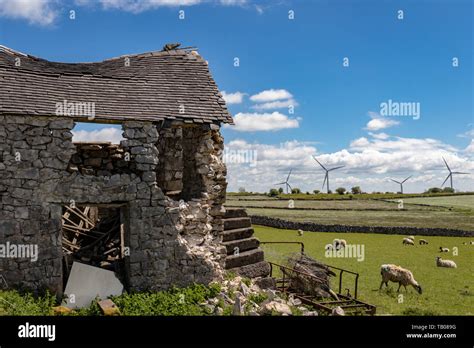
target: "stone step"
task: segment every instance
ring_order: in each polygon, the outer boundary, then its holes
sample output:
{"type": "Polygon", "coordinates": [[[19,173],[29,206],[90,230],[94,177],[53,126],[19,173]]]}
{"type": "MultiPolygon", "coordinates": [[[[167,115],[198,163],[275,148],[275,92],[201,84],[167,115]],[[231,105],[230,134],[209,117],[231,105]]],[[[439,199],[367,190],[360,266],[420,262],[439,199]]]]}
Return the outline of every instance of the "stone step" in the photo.
{"type": "Polygon", "coordinates": [[[227,248],[227,254],[230,255],[234,254],[234,253],[236,249],[234,248],[238,248],[238,251],[241,252],[249,250],[258,248],[260,243],[258,239],[254,237],[249,238],[233,240],[221,243],[227,248]]]}
{"type": "Polygon", "coordinates": [[[260,262],[264,260],[264,251],[259,248],[252,250],[241,252],[237,255],[231,255],[227,256],[225,265],[225,269],[230,269],[244,266],[260,262]]]}
{"type": "Polygon", "coordinates": [[[222,242],[226,242],[236,240],[242,239],[249,238],[253,235],[254,231],[253,228],[248,227],[246,228],[242,228],[230,230],[223,231],[222,234],[222,242]]]}
{"type": "Polygon", "coordinates": [[[269,263],[265,261],[255,263],[232,269],[228,270],[243,277],[251,278],[264,277],[268,277],[270,273],[270,267],[269,263]]]}
{"type": "Polygon", "coordinates": [[[224,216],[224,218],[230,218],[243,217],[247,217],[247,213],[245,209],[241,208],[238,208],[226,207],[226,212],[224,216]]]}
{"type": "Polygon", "coordinates": [[[249,217],[239,217],[235,218],[227,218],[223,220],[224,222],[224,230],[231,230],[235,229],[251,227],[251,221],[249,217]]]}

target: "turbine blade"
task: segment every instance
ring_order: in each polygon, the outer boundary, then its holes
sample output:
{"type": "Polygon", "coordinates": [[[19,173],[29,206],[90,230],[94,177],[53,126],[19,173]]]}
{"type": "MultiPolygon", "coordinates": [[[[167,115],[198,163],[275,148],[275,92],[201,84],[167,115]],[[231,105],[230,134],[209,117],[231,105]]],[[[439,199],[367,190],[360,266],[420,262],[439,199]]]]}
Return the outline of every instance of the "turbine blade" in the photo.
{"type": "Polygon", "coordinates": [[[327,170],[316,158],[314,155],[313,158],[324,170],[327,170]]]}
{"type": "Polygon", "coordinates": [[[345,166],[343,165],[341,166],[335,167],[328,170],[329,171],[331,171],[342,168],[345,166]]]}
{"type": "Polygon", "coordinates": [[[292,169],[290,169],[290,171],[287,177],[286,181],[288,181],[290,176],[292,172],[292,169]]]}
{"type": "Polygon", "coordinates": [[[322,185],[322,189],[323,191],[326,182],[327,176],[327,172],[324,178],[324,180],[322,185]]]}
{"type": "Polygon", "coordinates": [[[281,185],[286,184],[286,182],[283,182],[274,184],[275,185],[281,185]]]}
{"type": "Polygon", "coordinates": [[[291,191],[292,189],[291,185],[287,183],[287,185],[290,189],[291,191]]]}
{"type": "Polygon", "coordinates": [[[412,175],[408,177],[401,182],[403,183],[405,182],[412,177],[412,175]]]}
{"type": "Polygon", "coordinates": [[[443,182],[441,186],[445,186],[444,185],[449,178],[450,178],[452,174],[450,173],[443,182]]]}
{"type": "Polygon", "coordinates": [[[445,157],[442,157],[445,164],[450,173],[451,173],[451,170],[446,161],[444,158],[445,157]]]}
{"type": "Polygon", "coordinates": [[[452,174],[469,174],[471,173],[461,172],[452,172],[452,174]]]}
{"type": "Polygon", "coordinates": [[[400,184],[402,183],[393,179],[389,179],[392,181],[398,184],[400,184]]]}

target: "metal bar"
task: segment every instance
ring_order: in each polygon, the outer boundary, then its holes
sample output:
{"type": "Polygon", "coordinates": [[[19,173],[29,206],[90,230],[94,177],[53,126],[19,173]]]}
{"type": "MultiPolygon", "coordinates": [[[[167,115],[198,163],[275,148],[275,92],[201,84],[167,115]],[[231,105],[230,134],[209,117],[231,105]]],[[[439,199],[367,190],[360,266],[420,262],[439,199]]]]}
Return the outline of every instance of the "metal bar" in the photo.
{"type": "Polygon", "coordinates": [[[342,293],[342,277],[344,270],[341,269],[339,276],[339,291],[337,292],[342,293]]]}
{"type": "Polygon", "coordinates": [[[359,274],[356,275],[355,283],[355,287],[354,298],[357,299],[358,285],[359,274]]]}

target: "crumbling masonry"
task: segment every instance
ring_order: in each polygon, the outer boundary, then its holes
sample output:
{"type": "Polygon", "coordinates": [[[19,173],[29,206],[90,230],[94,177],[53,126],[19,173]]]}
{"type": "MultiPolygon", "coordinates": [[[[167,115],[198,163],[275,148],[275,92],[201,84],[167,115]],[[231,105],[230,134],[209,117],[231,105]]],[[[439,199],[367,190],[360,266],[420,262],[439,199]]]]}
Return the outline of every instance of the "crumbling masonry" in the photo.
{"type": "Polygon", "coordinates": [[[232,123],[232,119],[203,59],[195,52],[180,50],[142,54],[117,58],[99,63],[76,64],[54,63],[17,52],[0,46],[0,244],[37,245],[39,254],[36,262],[26,258],[0,258],[0,274],[9,286],[30,289],[48,289],[60,294],[63,290],[62,216],[65,205],[100,205],[114,204],[123,207],[123,225],[125,229],[125,245],[130,251],[126,258],[126,284],[130,290],[156,290],[198,282],[204,284],[221,277],[227,252],[222,240],[226,176],[226,170],[223,160],[223,139],[220,133],[221,123],[232,123]],[[72,144],[72,130],[78,121],[122,124],[124,140],[119,144],[72,144]],[[75,104],[93,103],[94,114],[76,113],[75,104]],[[64,104],[67,110],[57,113],[64,104]]]}

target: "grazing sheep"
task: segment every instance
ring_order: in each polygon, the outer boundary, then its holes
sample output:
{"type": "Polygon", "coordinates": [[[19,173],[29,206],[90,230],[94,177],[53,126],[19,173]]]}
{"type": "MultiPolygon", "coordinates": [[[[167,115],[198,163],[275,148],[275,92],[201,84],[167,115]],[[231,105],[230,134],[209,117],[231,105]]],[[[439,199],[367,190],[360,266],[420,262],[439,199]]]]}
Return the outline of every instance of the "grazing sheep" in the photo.
{"type": "Polygon", "coordinates": [[[441,247],[440,245],[440,249],[439,252],[449,252],[450,251],[449,248],[441,247]]]}
{"type": "Polygon", "coordinates": [[[402,244],[403,243],[405,245],[414,245],[414,241],[411,239],[407,238],[403,238],[402,244]]]}
{"type": "Polygon", "coordinates": [[[379,289],[381,289],[384,283],[388,288],[388,280],[399,284],[397,291],[398,293],[402,284],[407,292],[406,286],[409,285],[413,286],[418,292],[420,295],[422,292],[422,288],[414,278],[412,272],[399,266],[391,264],[385,264],[381,266],[381,271],[382,281],[379,289]]]}
{"type": "Polygon", "coordinates": [[[344,242],[345,244],[345,240],[338,239],[334,239],[333,241],[333,245],[336,250],[339,250],[345,246],[346,245],[342,243],[344,242]]]}
{"type": "Polygon", "coordinates": [[[298,230],[298,236],[303,236],[303,230],[299,229],[298,230]]]}
{"type": "Polygon", "coordinates": [[[468,242],[463,242],[463,245],[474,245],[474,241],[470,241],[468,242]]]}
{"type": "Polygon", "coordinates": [[[420,246],[421,245],[429,244],[428,241],[427,241],[424,239],[420,239],[419,242],[420,246]]]}
{"type": "Polygon", "coordinates": [[[415,236],[411,235],[412,236],[408,236],[406,237],[414,241],[415,240],[415,236]]]}
{"type": "Polygon", "coordinates": [[[330,251],[334,249],[334,246],[332,244],[328,244],[325,246],[325,250],[328,251],[330,251]]]}
{"type": "Polygon", "coordinates": [[[343,248],[347,246],[347,244],[346,240],[342,239],[340,241],[340,246],[343,248]]]}
{"type": "Polygon", "coordinates": [[[455,262],[451,260],[446,260],[440,259],[442,258],[438,256],[437,258],[436,256],[436,263],[438,267],[455,268],[457,268],[457,266],[455,262]]]}

